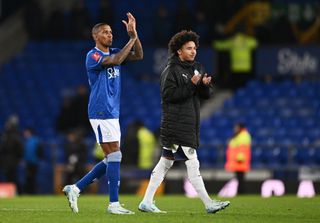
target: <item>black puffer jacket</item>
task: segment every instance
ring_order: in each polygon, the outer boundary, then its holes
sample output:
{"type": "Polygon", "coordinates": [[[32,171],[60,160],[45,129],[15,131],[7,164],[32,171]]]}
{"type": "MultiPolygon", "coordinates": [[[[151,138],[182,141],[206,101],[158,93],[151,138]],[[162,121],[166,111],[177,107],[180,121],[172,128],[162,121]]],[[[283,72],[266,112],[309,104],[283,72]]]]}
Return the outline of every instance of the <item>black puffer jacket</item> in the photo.
{"type": "Polygon", "coordinates": [[[201,74],[205,73],[200,63],[196,62],[182,62],[176,55],[169,58],[167,66],[161,74],[160,86],[161,94],[162,112],[160,132],[160,138],[162,146],[166,147],[170,147],[174,144],[196,148],[199,147],[200,113],[200,99],[208,99],[210,96],[211,85],[207,86],[204,85],[201,80],[198,85],[194,85],[191,80],[191,78],[197,71],[201,74]]]}

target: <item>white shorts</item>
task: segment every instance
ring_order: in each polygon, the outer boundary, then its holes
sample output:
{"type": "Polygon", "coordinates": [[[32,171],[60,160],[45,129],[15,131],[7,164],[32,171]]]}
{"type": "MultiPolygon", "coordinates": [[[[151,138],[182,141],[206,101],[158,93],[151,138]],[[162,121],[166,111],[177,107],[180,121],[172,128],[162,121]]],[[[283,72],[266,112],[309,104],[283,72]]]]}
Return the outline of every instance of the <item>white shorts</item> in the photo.
{"type": "Polygon", "coordinates": [[[97,142],[99,143],[114,142],[118,141],[120,144],[121,133],[120,128],[119,119],[104,119],[106,120],[98,119],[90,119],[90,122],[95,134],[97,142]]]}
{"type": "Polygon", "coordinates": [[[163,157],[170,157],[175,159],[173,160],[187,160],[196,159],[197,157],[197,153],[195,149],[191,147],[181,146],[175,144],[170,148],[163,147],[162,154],[163,157]]]}

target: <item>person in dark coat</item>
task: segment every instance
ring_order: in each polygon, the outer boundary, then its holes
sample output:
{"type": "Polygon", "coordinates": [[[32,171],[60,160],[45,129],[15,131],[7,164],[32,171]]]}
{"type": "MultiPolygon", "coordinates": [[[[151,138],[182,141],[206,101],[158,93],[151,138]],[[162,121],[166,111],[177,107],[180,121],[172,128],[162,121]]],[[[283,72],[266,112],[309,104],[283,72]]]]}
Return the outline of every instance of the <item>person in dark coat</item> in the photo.
{"type": "Polygon", "coordinates": [[[214,213],[223,209],[229,205],[229,201],[224,202],[213,200],[209,197],[199,170],[200,165],[197,156],[196,150],[199,146],[200,116],[200,99],[207,99],[210,97],[211,83],[211,77],[205,73],[203,66],[195,60],[196,55],[199,44],[199,37],[195,32],[183,30],[172,37],[169,43],[169,57],[167,65],[161,75],[160,86],[161,96],[162,112],[160,132],[160,141],[162,148],[162,156],[152,172],[149,184],[144,197],[138,208],[143,212],[159,213],[163,212],[153,204],[153,198],[156,191],[163,180],[167,172],[171,167],[175,160],[180,161],[185,161],[189,180],[197,192],[206,209],[207,213],[214,213]]]}
{"type": "Polygon", "coordinates": [[[13,115],[8,118],[5,124],[3,132],[0,137],[0,169],[4,175],[6,182],[11,182],[17,185],[19,194],[21,192],[19,183],[18,182],[17,168],[22,158],[23,154],[23,145],[21,133],[19,127],[19,120],[17,116],[13,115]]]}
{"type": "Polygon", "coordinates": [[[69,184],[73,182],[81,177],[86,173],[87,155],[87,145],[85,144],[83,136],[81,130],[73,130],[75,131],[70,131],[67,136],[64,146],[67,162],[67,166],[66,183],[69,184]]]}
{"type": "Polygon", "coordinates": [[[38,169],[40,162],[43,157],[44,150],[43,145],[40,138],[37,136],[33,128],[29,127],[28,127],[23,130],[24,141],[24,157],[26,176],[24,187],[24,192],[28,194],[35,194],[37,191],[37,177],[38,169]]]}

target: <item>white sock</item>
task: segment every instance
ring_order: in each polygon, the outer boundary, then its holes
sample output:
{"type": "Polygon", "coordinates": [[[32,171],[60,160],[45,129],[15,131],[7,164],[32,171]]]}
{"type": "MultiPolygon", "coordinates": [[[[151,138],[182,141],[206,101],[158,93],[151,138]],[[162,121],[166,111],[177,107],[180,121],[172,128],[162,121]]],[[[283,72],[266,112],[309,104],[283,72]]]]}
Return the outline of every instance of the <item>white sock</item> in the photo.
{"type": "Polygon", "coordinates": [[[148,186],[143,199],[143,203],[152,204],[155,192],[162,182],[168,170],[170,169],[174,162],[173,160],[169,160],[165,158],[161,157],[159,161],[155,167],[152,172],[148,186]]]}
{"type": "Polygon", "coordinates": [[[187,168],[187,172],[189,180],[198,194],[203,203],[206,205],[212,201],[207,192],[202,178],[200,174],[200,169],[199,171],[200,165],[198,159],[192,159],[185,162],[187,168]]]}
{"type": "Polygon", "coordinates": [[[110,202],[109,204],[113,206],[116,205],[120,205],[119,201],[115,202],[110,202]]]}

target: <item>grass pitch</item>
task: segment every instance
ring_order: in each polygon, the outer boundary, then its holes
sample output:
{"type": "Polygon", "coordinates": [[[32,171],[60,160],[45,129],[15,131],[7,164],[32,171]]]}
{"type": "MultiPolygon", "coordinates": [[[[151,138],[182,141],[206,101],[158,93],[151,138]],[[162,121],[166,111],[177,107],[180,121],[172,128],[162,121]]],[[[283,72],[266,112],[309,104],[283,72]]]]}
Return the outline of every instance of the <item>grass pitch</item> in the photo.
{"type": "Polygon", "coordinates": [[[122,203],[125,203],[125,207],[136,212],[136,214],[128,216],[111,215],[106,213],[107,200],[107,196],[95,196],[83,195],[78,199],[79,213],[75,214],[71,212],[64,196],[22,196],[11,199],[0,199],[0,223],[22,222],[29,223],[73,223],[78,222],[93,223],[97,222],[120,223],[179,223],[181,222],[200,223],[212,222],[217,223],[224,222],[251,223],[297,223],[320,222],[320,196],[309,199],[300,199],[293,196],[275,197],[266,199],[259,196],[240,196],[230,199],[231,205],[226,209],[215,214],[206,214],[204,207],[199,199],[191,199],[180,195],[157,197],[157,206],[161,209],[169,212],[166,214],[158,214],[142,213],[136,209],[142,197],[124,195],[120,196],[122,203]]]}

